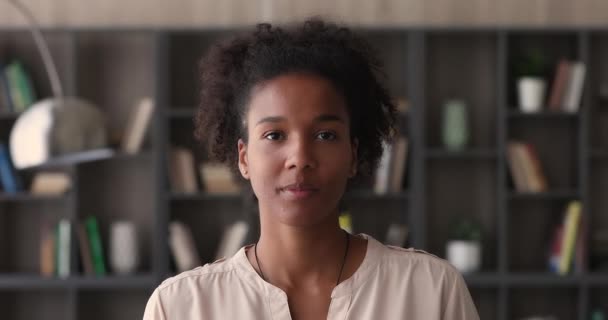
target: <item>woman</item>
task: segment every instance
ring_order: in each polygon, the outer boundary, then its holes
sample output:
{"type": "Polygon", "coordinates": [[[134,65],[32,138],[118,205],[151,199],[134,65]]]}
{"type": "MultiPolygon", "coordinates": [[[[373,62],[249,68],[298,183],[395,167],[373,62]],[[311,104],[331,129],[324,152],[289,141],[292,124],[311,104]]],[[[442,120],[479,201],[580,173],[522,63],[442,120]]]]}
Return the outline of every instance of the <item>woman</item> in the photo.
{"type": "Polygon", "coordinates": [[[371,174],[381,155],[383,140],[390,140],[395,121],[395,109],[386,90],[377,79],[379,64],[367,44],[348,30],[319,20],[310,20],[301,25],[283,29],[266,24],[259,25],[255,31],[214,47],[201,63],[201,103],[196,121],[196,137],[209,144],[212,156],[233,166],[251,188],[259,208],[261,235],[257,243],[243,248],[234,256],[181,274],[163,282],[150,297],[144,316],[146,320],[175,319],[439,319],[479,319],[465,284],[458,272],[443,260],[420,251],[388,247],[366,235],[352,236],[340,229],[338,221],[338,204],[348,186],[357,178],[371,174]]]}

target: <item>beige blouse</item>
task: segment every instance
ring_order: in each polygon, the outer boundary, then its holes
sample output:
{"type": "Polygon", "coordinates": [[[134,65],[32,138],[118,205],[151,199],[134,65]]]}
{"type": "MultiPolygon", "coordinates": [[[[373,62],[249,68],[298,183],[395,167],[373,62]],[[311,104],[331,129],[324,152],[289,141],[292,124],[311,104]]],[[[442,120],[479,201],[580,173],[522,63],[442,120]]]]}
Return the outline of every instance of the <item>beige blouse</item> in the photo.
{"type": "MultiPolygon", "coordinates": [[[[450,320],[475,320],[479,317],[463,279],[457,270],[445,261],[422,251],[385,246],[370,236],[362,234],[368,241],[366,255],[361,265],[351,277],[342,282],[333,290],[327,320],[375,319],[450,320]]],[[[236,319],[240,320],[259,319],[287,320],[291,318],[286,294],[280,289],[262,280],[247,259],[244,246],[232,257],[185,272],[164,281],[152,294],[145,309],[143,320],[155,320],[236,319]]]]}

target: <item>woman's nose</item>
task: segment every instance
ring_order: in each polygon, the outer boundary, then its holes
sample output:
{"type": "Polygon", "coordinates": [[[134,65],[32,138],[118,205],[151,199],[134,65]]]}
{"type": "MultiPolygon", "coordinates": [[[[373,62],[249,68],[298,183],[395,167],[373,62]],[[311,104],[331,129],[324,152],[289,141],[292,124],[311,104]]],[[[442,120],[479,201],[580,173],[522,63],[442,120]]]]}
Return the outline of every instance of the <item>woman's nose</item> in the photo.
{"type": "Polygon", "coordinates": [[[286,163],[286,168],[290,169],[294,169],[317,168],[317,162],[313,144],[313,142],[310,142],[303,138],[296,138],[289,141],[289,145],[287,158],[286,163]]]}

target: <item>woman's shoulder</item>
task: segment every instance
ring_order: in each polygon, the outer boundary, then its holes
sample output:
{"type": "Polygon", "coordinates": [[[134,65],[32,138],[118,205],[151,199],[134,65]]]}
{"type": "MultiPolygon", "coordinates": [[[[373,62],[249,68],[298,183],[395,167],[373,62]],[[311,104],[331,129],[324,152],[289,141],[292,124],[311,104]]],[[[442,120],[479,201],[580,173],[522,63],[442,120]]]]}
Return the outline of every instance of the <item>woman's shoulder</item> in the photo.
{"type": "Polygon", "coordinates": [[[183,286],[189,287],[194,284],[200,286],[206,281],[227,275],[234,271],[234,266],[231,260],[233,258],[223,258],[214,262],[203,265],[187,271],[182,272],[176,275],[166,279],[157,287],[157,290],[163,291],[169,288],[173,288],[183,286]]]}
{"type": "Polygon", "coordinates": [[[383,268],[392,269],[389,271],[397,273],[413,272],[417,274],[424,273],[435,278],[439,276],[448,276],[451,278],[461,276],[459,271],[446,260],[439,257],[426,251],[411,247],[407,248],[392,246],[379,243],[378,250],[382,251],[382,262],[381,264],[383,268]]]}

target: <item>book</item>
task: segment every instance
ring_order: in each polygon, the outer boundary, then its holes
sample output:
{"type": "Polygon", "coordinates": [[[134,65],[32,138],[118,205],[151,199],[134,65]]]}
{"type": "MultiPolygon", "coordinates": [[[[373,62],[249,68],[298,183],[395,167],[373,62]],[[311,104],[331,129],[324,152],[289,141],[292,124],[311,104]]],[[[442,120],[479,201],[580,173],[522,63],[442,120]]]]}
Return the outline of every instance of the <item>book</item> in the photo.
{"type": "Polygon", "coordinates": [[[230,169],[227,165],[220,163],[205,162],[201,163],[199,172],[201,177],[205,191],[209,193],[237,193],[240,191],[240,187],[236,182],[230,169]]]}
{"type": "Polygon", "coordinates": [[[195,245],[191,230],[188,226],[181,222],[177,221],[172,221],[169,226],[169,246],[176,263],[177,271],[182,272],[192,269],[200,265],[201,261],[195,245]]]}
{"type": "Polygon", "coordinates": [[[81,261],[83,268],[84,274],[89,275],[94,275],[95,271],[93,267],[92,257],[90,248],[89,239],[88,235],[86,231],[86,228],[83,222],[79,222],[76,227],[77,234],[80,253],[81,261]]]}
{"type": "Polygon", "coordinates": [[[89,216],[84,222],[86,231],[89,241],[89,246],[91,253],[91,258],[95,275],[100,276],[106,275],[106,265],[105,261],[103,247],[99,227],[97,220],[94,216],[89,216]]]}
{"type": "Polygon", "coordinates": [[[152,119],[154,108],[154,103],[152,99],[148,97],[145,97],[136,105],[132,111],[126,126],[125,132],[122,139],[121,150],[128,154],[136,154],[141,150],[145,137],[147,131],[152,119]]]}
{"type": "Polygon", "coordinates": [[[389,192],[399,192],[402,188],[407,162],[408,147],[409,145],[407,137],[400,135],[395,141],[392,148],[391,163],[389,172],[390,176],[388,180],[389,180],[389,192]]]}
{"type": "Polygon", "coordinates": [[[561,275],[569,274],[571,265],[573,253],[575,246],[575,242],[577,238],[577,233],[579,226],[578,226],[580,219],[582,207],[580,201],[571,201],[568,205],[566,213],[564,217],[564,232],[561,245],[561,253],[558,273],[561,275]]]}
{"type": "Polygon", "coordinates": [[[65,193],[69,189],[71,185],[71,181],[68,174],[59,172],[39,172],[34,175],[30,189],[30,193],[34,194],[49,195],[60,195],[65,193]]]}
{"type": "Polygon", "coordinates": [[[0,63],[0,113],[12,113],[13,111],[12,99],[10,95],[10,90],[8,82],[4,70],[4,66],[0,63]]]}
{"type": "Polygon", "coordinates": [[[525,192],[530,191],[527,184],[526,175],[524,169],[522,165],[522,161],[521,157],[519,153],[519,144],[512,141],[507,144],[507,161],[511,174],[514,186],[516,191],[521,192],[525,192]]]}
{"type": "Polygon", "coordinates": [[[223,233],[215,256],[216,260],[227,257],[233,256],[239,249],[243,245],[249,230],[249,226],[246,222],[242,221],[237,221],[226,228],[223,233]]]}
{"type": "Polygon", "coordinates": [[[71,252],[70,248],[71,240],[71,222],[66,219],[61,219],[58,224],[58,238],[57,247],[58,245],[57,275],[61,278],[66,278],[70,276],[70,260],[71,252]]]}
{"type": "Polygon", "coordinates": [[[5,193],[14,194],[19,192],[23,190],[22,183],[20,178],[13,166],[8,148],[4,144],[0,143],[0,182],[5,193]]]}
{"type": "Polygon", "coordinates": [[[548,103],[549,110],[553,111],[557,111],[561,110],[564,100],[564,95],[567,85],[570,74],[571,69],[571,65],[569,61],[565,59],[561,59],[557,65],[548,103]]]}
{"type": "Polygon", "coordinates": [[[41,276],[46,277],[52,277],[55,273],[55,235],[53,231],[51,226],[44,220],[41,225],[40,244],[40,272],[41,276]]]}
{"type": "Polygon", "coordinates": [[[586,72],[586,67],[584,63],[580,61],[575,61],[577,62],[572,62],[570,74],[566,91],[564,95],[563,104],[563,110],[567,112],[577,112],[580,108],[580,104],[584,85],[584,81],[586,72]]]}
{"type": "Polygon", "coordinates": [[[182,147],[175,146],[171,148],[169,158],[169,176],[171,188],[173,192],[184,193],[194,193],[198,192],[198,186],[195,171],[195,162],[193,153],[189,149],[182,147]]]}
{"type": "Polygon", "coordinates": [[[9,94],[12,101],[13,111],[18,112],[18,113],[24,111],[36,101],[36,97],[30,76],[29,75],[20,61],[14,61],[5,67],[4,72],[8,84],[9,94]]]}

